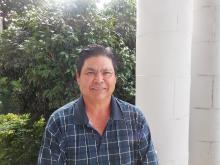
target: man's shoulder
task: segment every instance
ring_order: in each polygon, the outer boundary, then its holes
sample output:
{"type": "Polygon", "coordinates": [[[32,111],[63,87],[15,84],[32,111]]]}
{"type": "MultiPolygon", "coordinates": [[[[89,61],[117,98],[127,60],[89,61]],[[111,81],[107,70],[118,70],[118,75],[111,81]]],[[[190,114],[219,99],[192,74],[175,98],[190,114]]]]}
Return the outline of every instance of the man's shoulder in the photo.
{"type": "Polygon", "coordinates": [[[117,98],[115,98],[117,103],[118,103],[125,118],[126,119],[128,119],[132,117],[133,118],[139,118],[144,117],[143,113],[142,112],[137,106],[130,103],[117,98]]]}
{"type": "Polygon", "coordinates": [[[75,100],[74,100],[66,104],[58,109],[52,113],[47,123],[47,127],[48,127],[52,130],[56,130],[58,129],[63,130],[60,128],[62,128],[71,123],[74,113],[74,112],[76,105],[77,101],[78,103],[78,99],[77,99],[75,100]]]}
{"type": "Polygon", "coordinates": [[[78,99],[76,99],[64,105],[58,109],[54,111],[51,115],[51,117],[58,118],[65,117],[71,115],[73,115],[74,111],[75,107],[74,109],[76,102],[77,104],[78,99]]]}

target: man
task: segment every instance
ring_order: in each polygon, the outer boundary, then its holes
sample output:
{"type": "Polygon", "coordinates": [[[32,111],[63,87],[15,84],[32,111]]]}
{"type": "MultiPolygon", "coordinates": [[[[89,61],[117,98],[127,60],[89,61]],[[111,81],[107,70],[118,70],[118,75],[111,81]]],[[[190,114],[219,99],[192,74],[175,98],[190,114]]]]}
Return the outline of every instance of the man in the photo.
{"type": "Polygon", "coordinates": [[[90,45],[81,52],[79,59],[77,62],[77,73],[76,77],[81,93],[81,97],[75,101],[71,102],[54,112],[51,116],[46,126],[41,148],[39,153],[38,162],[39,165],[51,164],[53,165],[57,164],[61,165],[65,164],[72,165],[120,165],[124,164],[129,165],[138,165],[142,164],[149,165],[158,165],[156,154],[153,146],[149,128],[143,115],[135,106],[116,98],[112,95],[114,91],[116,82],[116,71],[117,67],[115,58],[110,49],[99,45],[90,45]]]}

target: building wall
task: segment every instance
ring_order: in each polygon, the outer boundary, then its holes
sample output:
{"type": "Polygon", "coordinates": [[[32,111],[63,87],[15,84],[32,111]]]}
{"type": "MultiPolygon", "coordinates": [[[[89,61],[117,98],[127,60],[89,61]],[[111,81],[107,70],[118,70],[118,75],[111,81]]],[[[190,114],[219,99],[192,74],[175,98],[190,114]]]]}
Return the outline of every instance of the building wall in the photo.
{"type": "Polygon", "coordinates": [[[151,129],[154,142],[158,153],[159,161],[161,165],[188,165],[189,137],[189,120],[190,98],[191,61],[192,24],[193,12],[192,0],[166,0],[139,0],[137,3],[137,31],[136,82],[136,104],[145,114],[151,129]]]}
{"type": "Polygon", "coordinates": [[[220,0],[169,0],[165,1],[161,0],[138,0],[137,5],[137,60],[136,71],[137,89],[136,102],[145,114],[150,125],[154,142],[158,152],[159,161],[161,165],[220,165],[220,0]]]}
{"type": "Polygon", "coordinates": [[[190,131],[190,165],[220,165],[220,28],[220,1],[212,0],[194,0],[194,7],[193,14],[194,18],[193,27],[192,52],[192,77],[191,96],[191,100],[190,131]]]}

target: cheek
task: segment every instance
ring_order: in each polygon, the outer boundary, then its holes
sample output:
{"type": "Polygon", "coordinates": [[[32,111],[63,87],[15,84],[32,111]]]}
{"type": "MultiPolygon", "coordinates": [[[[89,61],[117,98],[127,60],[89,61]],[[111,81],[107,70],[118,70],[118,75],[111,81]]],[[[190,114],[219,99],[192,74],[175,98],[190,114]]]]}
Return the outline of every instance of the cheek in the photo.
{"type": "Polygon", "coordinates": [[[117,80],[117,78],[115,76],[113,79],[114,84],[116,84],[117,80]]]}
{"type": "Polygon", "coordinates": [[[78,80],[78,84],[80,88],[81,89],[86,88],[89,84],[89,80],[85,78],[82,78],[78,80]]]}
{"type": "Polygon", "coordinates": [[[116,79],[112,79],[112,80],[108,82],[109,86],[112,86],[110,87],[114,88],[116,84],[116,79]]]}
{"type": "Polygon", "coordinates": [[[86,81],[83,81],[83,87],[85,90],[89,90],[92,85],[93,87],[94,82],[90,79],[86,79],[86,81]]]}
{"type": "Polygon", "coordinates": [[[92,83],[88,80],[84,81],[81,83],[82,88],[83,87],[87,87],[92,83]]]}
{"type": "Polygon", "coordinates": [[[81,82],[79,87],[81,92],[84,94],[89,92],[89,87],[88,83],[83,82],[82,84],[81,82]]]}

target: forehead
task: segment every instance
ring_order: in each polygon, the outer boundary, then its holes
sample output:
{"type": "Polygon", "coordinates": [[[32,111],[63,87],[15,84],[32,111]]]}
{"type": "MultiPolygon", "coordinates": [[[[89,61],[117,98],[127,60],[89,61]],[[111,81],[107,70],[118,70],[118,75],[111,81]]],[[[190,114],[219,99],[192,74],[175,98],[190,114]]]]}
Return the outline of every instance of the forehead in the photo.
{"type": "Polygon", "coordinates": [[[99,56],[94,56],[90,57],[84,61],[84,65],[83,65],[82,69],[92,68],[97,69],[114,69],[112,61],[110,58],[102,55],[97,55],[99,56]]]}

